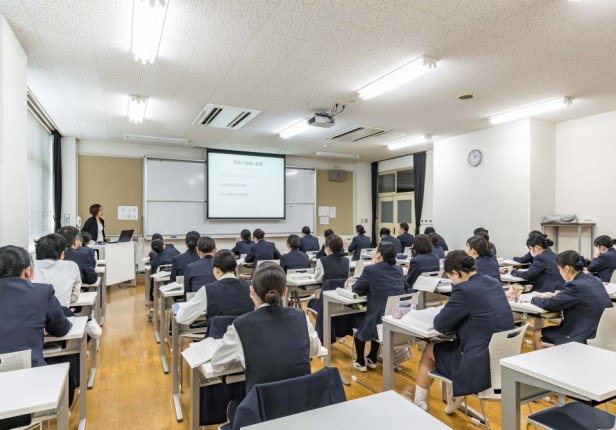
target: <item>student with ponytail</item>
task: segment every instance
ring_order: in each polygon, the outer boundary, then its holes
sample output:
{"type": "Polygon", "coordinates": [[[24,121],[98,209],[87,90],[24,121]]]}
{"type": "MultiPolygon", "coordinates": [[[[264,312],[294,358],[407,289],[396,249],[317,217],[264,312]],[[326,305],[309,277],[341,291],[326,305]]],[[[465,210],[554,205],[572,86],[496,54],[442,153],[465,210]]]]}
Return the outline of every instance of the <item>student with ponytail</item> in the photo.
{"type": "Polygon", "coordinates": [[[476,236],[480,236],[484,238],[488,244],[488,248],[486,254],[487,257],[492,258],[497,263],[497,250],[494,244],[490,240],[490,238],[488,230],[482,227],[480,227],[475,229],[473,234],[476,236]]]}
{"type": "Polygon", "coordinates": [[[282,306],[282,300],[287,291],[285,271],[274,262],[264,262],[254,270],[250,292],[251,297],[256,307],[255,311],[236,318],[225,334],[219,347],[215,352],[212,359],[212,366],[215,371],[222,371],[239,363],[245,368],[246,380],[246,393],[256,384],[282,380],[309,374],[311,370],[309,357],[317,355],[321,346],[318,336],[305,313],[298,309],[282,306]]]}
{"type": "Polygon", "coordinates": [[[595,274],[604,282],[610,282],[613,273],[616,268],[616,249],[613,248],[614,240],[610,237],[606,235],[598,236],[594,241],[594,245],[597,249],[596,257],[592,259],[588,268],[588,272],[595,274]]]}
{"type": "Polygon", "coordinates": [[[546,293],[561,289],[564,283],[563,279],[560,275],[556,261],[556,256],[550,248],[554,243],[545,234],[539,233],[530,236],[527,241],[527,245],[533,258],[531,265],[527,270],[513,270],[511,275],[530,281],[533,285],[533,292],[539,292],[546,293]]]}
{"type": "Polygon", "coordinates": [[[493,334],[514,328],[514,323],[510,306],[500,283],[491,277],[477,272],[474,259],[461,250],[450,251],[445,260],[444,269],[453,283],[451,297],[434,320],[434,328],[441,333],[457,332],[457,337],[454,341],[426,345],[418,367],[417,380],[414,403],[422,409],[427,410],[428,392],[431,381],[428,374],[434,369],[452,380],[453,386],[447,385],[447,403],[445,414],[451,414],[458,408],[466,395],[483,391],[491,386],[490,362],[488,346],[493,334]]]}
{"type": "Polygon", "coordinates": [[[476,267],[478,272],[492,277],[496,279],[500,282],[501,281],[498,262],[488,256],[488,241],[483,236],[478,234],[468,239],[466,243],[466,250],[467,254],[474,258],[476,267]]]}
{"type": "Polygon", "coordinates": [[[570,250],[557,254],[556,261],[561,275],[566,282],[558,293],[548,293],[532,298],[532,303],[548,311],[563,311],[563,322],[557,326],[552,326],[534,331],[534,341],[535,349],[541,349],[542,340],[557,345],[572,342],[586,343],[587,339],[594,337],[604,309],[614,307],[603,285],[598,279],[591,275],[583,273],[584,263],[584,258],[574,251],[570,250]]]}

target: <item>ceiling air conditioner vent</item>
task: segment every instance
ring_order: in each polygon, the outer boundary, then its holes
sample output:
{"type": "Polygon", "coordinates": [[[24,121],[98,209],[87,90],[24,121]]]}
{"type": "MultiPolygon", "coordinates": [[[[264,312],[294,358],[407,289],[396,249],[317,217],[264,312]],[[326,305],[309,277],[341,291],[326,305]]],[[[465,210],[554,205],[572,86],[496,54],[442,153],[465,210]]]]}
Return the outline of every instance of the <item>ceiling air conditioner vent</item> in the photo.
{"type": "Polygon", "coordinates": [[[356,142],[365,139],[378,136],[382,136],[390,131],[389,129],[382,129],[357,125],[352,127],[335,134],[326,137],[326,139],[331,140],[350,142],[356,142]]]}
{"type": "Polygon", "coordinates": [[[261,112],[257,110],[233,107],[220,105],[208,104],[200,113],[193,123],[193,124],[226,129],[238,129],[240,128],[250,121],[261,112]]]}

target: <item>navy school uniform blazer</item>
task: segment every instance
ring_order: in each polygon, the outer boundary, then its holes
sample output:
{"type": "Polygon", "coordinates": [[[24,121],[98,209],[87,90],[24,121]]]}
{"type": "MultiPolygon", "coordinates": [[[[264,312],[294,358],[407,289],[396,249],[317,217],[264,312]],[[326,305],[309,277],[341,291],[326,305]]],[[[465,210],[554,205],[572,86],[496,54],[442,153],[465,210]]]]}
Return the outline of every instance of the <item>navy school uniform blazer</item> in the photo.
{"type": "Polygon", "coordinates": [[[616,268],[616,249],[611,248],[606,252],[601,254],[597,257],[592,259],[590,264],[588,267],[588,271],[592,273],[596,273],[599,278],[604,282],[610,282],[613,273],[616,268]]]}
{"type": "MultiPolygon", "coordinates": [[[[501,285],[494,278],[481,274],[475,274],[466,281],[453,285],[451,297],[434,320],[434,328],[441,333],[456,332],[457,338],[454,343],[449,365],[453,387],[454,396],[466,395],[481,392],[491,386],[491,379],[489,353],[488,347],[493,333],[514,329],[514,323],[511,308],[501,285]]],[[[436,357],[439,350],[438,346],[433,350],[436,357]]]]}
{"type": "Polygon", "coordinates": [[[374,340],[378,340],[377,325],[382,323],[382,319],[385,309],[388,297],[392,296],[405,294],[408,286],[404,278],[402,267],[396,264],[391,265],[385,261],[371,265],[365,266],[364,270],[359,278],[353,285],[352,290],[360,296],[367,296],[367,310],[363,318],[360,316],[359,328],[356,334],[357,338],[363,341],[374,340]]]}
{"type": "Polygon", "coordinates": [[[287,272],[288,269],[302,269],[310,267],[310,261],[308,255],[303,252],[296,249],[282,255],[280,259],[280,266],[287,272]]]}
{"type": "Polygon", "coordinates": [[[513,276],[519,277],[530,281],[533,285],[533,291],[540,292],[553,292],[556,290],[560,290],[565,282],[560,273],[556,261],[556,255],[550,249],[546,249],[544,252],[534,257],[531,266],[525,271],[515,270],[511,272],[513,276]]]}
{"type": "Polygon", "coordinates": [[[400,252],[404,252],[404,249],[408,247],[412,247],[414,242],[414,236],[410,234],[407,232],[405,232],[396,237],[398,238],[396,239],[400,240],[402,247],[402,251],[400,252]]]}
{"type": "MultiPolygon", "coordinates": [[[[165,244],[164,252],[165,251],[172,256],[171,257],[171,258],[180,254],[180,253],[175,247],[173,244],[165,244]]],[[[154,260],[157,254],[156,252],[152,251],[149,252],[150,264],[154,260]]],[[[166,264],[168,263],[163,263],[166,264]]]]}
{"type": "Polygon", "coordinates": [[[554,328],[550,327],[554,341],[556,345],[571,342],[586,343],[586,340],[595,336],[599,321],[605,308],[613,307],[611,300],[601,282],[590,274],[578,273],[572,281],[566,282],[559,293],[549,299],[537,297],[532,297],[532,303],[548,311],[563,311],[563,319],[561,325],[554,328]]]}
{"type": "Polygon", "coordinates": [[[62,337],[69,331],[72,326],[71,322],[67,319],[51,285],[32,283],[28,280],[16,277],[0,278],[0,354],[8,353],[31,349],[31,364],[34,367],[46,365],[42,352],[44,335],[44,330],[56,337],[62,337]]]}
{"type": "Polygon", "coordinates": [[[251,248],[246,257],[244,262],[251,262],[255,263],[262,260],[271,260],[280,259],[281,255],[279,251],[275,247],[274,243],[264,240],[260,240],[260,241],[251,246],[251,248]]]}
{"type": "Polygon", "coordinates": [[[353,252],[353,256],[352,260],[360,260],[361,251],[362,249],[371,248],[371,241],[369,236],[363,235],[358,235],[353,238],[351,243],[348,249],[349,252],[353,252]]]}
{"type": "Polygon", "coordinates": [[[319,251],[319,243],[318,238],[315,237],[309,234],[301,237],[300,238],[300,250],[305,253],[305,252],[310,251],[319,251]]]}
{"type": "Polygon", "coordinates": [[[392,243],[396,246],[397,250],[397,253],[401,253],[403,252],[402,245],[400,240],[390,235],[386,235],[388,236],[383,236],[381,239],[381,241],[391,242],[392,243]]]}
{"type": "Polygon", "coordinates": [[[445,257],[444,249],[439,245],[433,245],[432,252],[433,253],[437,255],[439,259],[444,259],[445,257]]]}
{"type": "Polygon", "coordinates": [[[94,249],[87,246],[82,246],[78,248],[77,247],[77,251],[85,253],[88,257],[89,266],[93,268],[95,268],[97,263],[96,252],[94,249]]]}
{"type": "Polygon", "coordinates": [[[97,280],[97,274],[95,273],[94,266],[91,265],[90,258],[86,253],[69,247],[66,250],[64,259],[66,260],[75,262],[79,267],[82,282],[85,284],[94,284],[97,280]]]}
{"type": "Polygon", "coordinates": [[[189,249],[184,253],[173,257],[172,262],[172,267],[170,277],[171,283],[176,281],[177,276],[183,276],[187,265],[200,260],[199,256],[196,249],[189,249]]]}
{"type": "Polygon", "coordinates": [[[483,273],[481,274],[487,275],[496,279],[500,282],[501,280],[498,263],[491,258],[486,256],[478,256],[475,260],[475,264],[478,272],[483,273]]]}
{"type": "Polygon", "coordinates": [[[439,235],[439,238],[438,245],[442,247],[444,251],[448,251],[449,250],[447,244],[445,240],[442,236],[439,235]]]}
{"type": "Polygon", "coordinates": [[[207,254],[203,259],[187,265],[184,274],[184,288],[185,294],[191,292],[196,292],[205,285],[213,283],[217,281],[213,273],[212,260],[213,262],[213,256],[207,254]]]}
{"type": "Polygon", "coordinates": [[[438,256],[433,253],[427,253],[425,254],[419,254],[413,257],[410,261],[406,279],[410,289],[412,289],[414,283],[421,274],[425,272],[435,272],[440,271],[440,262],[438,256]]]}
{"type": "Polygon", "coordinates": [[[488,248],[486,255],[487,256],[492,259],[496,262],[498,263],[497,256],[497,250],[495,246],[491,247],[493,248],[488,248]]]}
{"type": "Polygon", "coordinates": [[[532,256],[530,252],[527,252],[527,253],[520,257],[513,257],[513,260],[520,263],[524,264],[528,263],[532,263],[534,257],[532,256]]]}
{"type": "Polygon", "coordinates": [[[242,254],[248,254],[251,248],[255,243],[254,241],[248,240],[247,241],[243,240],[242,241],[238,241],[231,251],[237,256],[239,256],[242,254]]]}

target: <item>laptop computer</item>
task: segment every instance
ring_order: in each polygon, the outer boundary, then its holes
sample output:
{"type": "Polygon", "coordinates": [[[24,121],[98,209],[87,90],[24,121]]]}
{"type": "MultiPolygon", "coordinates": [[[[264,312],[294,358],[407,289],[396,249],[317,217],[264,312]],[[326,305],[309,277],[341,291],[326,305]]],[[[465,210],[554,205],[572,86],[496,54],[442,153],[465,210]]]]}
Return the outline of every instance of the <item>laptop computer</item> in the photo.
{"type": "Polygon", "coordinates": [[[122,230],[120,235],[117,241],[110,241],[106,243],[122,243],[131,241],[134,232],[134,228],[133,230],[122,230]]]}

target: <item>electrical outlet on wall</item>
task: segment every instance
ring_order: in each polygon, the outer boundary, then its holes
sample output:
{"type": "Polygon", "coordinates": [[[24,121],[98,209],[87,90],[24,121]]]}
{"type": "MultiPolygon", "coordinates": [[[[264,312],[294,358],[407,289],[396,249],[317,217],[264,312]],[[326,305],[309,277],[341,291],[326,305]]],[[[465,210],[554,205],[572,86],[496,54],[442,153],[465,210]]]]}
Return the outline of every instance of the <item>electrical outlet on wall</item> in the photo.
{"type": "Polygon", "coordinates": [[[63,226],[69,226],[70,224],[70,215],[69,213],[65,213],[63,217],[63,226]]]}

